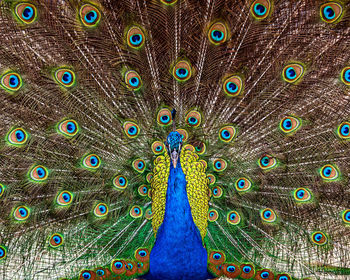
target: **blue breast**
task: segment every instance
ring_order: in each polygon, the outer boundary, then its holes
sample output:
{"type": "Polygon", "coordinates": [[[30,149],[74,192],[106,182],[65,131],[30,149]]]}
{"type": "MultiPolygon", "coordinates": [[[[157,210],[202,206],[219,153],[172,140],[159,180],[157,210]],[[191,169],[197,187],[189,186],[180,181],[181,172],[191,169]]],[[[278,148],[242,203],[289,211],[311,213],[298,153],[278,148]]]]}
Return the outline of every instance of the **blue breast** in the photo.
{"type": "Polygon", "coordinates": [[[213,278],[207,273],[207,252],[203,246],[200,233],[192,218],[190,205],[188,199],[186,189],[186,180],[179,159],[176,170],[171,163],[166,199],[164,220],[158,231],[155,244],[150,254],[150,270],[145,279],[159,280],[162,279],[191,280],[197,280],[213,278]]]}

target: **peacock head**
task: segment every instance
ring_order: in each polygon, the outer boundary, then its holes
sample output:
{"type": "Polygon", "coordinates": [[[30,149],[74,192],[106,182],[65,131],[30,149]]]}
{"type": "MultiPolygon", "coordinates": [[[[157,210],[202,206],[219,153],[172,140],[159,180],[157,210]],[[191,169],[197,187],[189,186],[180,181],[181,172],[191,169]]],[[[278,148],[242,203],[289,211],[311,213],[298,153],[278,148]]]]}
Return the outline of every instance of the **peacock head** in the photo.
{"type": "Polygon", "coordinates": [[[165,143],[165,145],[167,149],[167,151],[173,163],[174,168],[176,168],[179,156],[181,151],[182,145],[182,136],[179,132],[175,131],[171,132],[170,132],[165,143]]]}

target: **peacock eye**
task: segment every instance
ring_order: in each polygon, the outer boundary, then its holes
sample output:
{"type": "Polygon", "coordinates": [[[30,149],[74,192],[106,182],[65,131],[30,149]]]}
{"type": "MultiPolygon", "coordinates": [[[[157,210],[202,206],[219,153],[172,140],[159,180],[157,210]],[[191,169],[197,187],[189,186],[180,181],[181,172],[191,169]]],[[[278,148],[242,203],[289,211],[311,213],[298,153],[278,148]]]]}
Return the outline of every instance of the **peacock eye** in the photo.
{"type": "Polygon", "coordinates": [[[322,5],[321,4],[320,11],[320,15],[322,20],[327,23],[332,23],[336,21],[340,18],[342,14],[342,10],[343,10],[341,5],[335,2],[329,2],[322,5]]]}
{"type": "Polygon", "coordinates": [[[133,206],[130,211],[130,213],[131,217],[135,218],[139,218],[141,217],[143,213],[142,214],[142,209],[138,206],[133,206]]]}
{"type": "Polygon", "coordinates": [[[101,14],[99,10],[94,6],[90,4],[84,4],[80,9],[79,14],[81,21],[85,27],[95,27],[99,23],[101,18],[101,14]]]}
{"type": "Polygon", "coordinates": [[[19,3],[15,8],[15,13],[18,18],[22,23],[26,24],[30,24],[34,22],[36,20],[37,16],[37,9],[33,4],[27,3],[19,3]]]}
{"type": "Polygon", "coordinates": [[[240,269],[236,264],[230,263],[227,263],[223,264],[223,271],[225,276],[230,278],[231,279],[235,279],[241,274],[241,270],[240,269]]]}
{"type": "Polygon", "coordinates": [[[186,115],[186,116],[185,120],[188,125],[192,127],[198,127],[200,125],[201,121],[201,114],[197,111],[193,111],[195,110],[191,111],[186,115]]]}
{"type": "Polygon", "coordinates": [[[146,167],[145,161],[141,159],[137,159],[133,161],[132,166],[134,170],[140,173],[143,173],[146,167]]]}
{"type": "Polygon", "coordinates": [[[93,278],[93,276],[92,271],[89,271],[85,270],[81,272],[81,278],[85,280],[92,280],[93,278]]]}
{"type": "Polygon", "coordinates": [[[211,251],[209,255],[209,262],[214,265],[220,265],[224,263],[225,261],[225,254],[219,251],[211,251]]]}
{"type": "Polygon", "coordinates": [[[215,184],[216,180],[216,177],[212,174],[208,174],[207,177],[209,181],[209,185],[215,184]]]}
{"type": "Polygon", "coordinates": [[[228,96],[233,97],[237,96],[241,93],[243,84],[242,79],[238,76],[231,76],[224,80],[223,87],[224,91],[228,96]]]}
{"type": "Polygon", "coordinates": [[[142,47],[144,43],[144,32],[139,27],[135,26],[134,26],[130,28],[127,33],[127,42],[130,47],[136,49],[138,49],[142,47]]]}
{"type": "Polygon", "coordinates": [[[279,274],[276,276],[276,280],[291,280],[292,278],[287,274],[279,274]]]}
{"type": "Polygon", "coordinates": [[[140,131],[139,127],[136,123],[128,121],[123,124],[124,131],[128,138],[133,138],[137,137],[140,131]]]}
{"type": "Polygon", "coordinates": [[[282,76],[283,80],[289,83],[294,83],[299,80],[300,80],[304,73],[304,68],[301,64],[293,63],[294,64],[290,64],[284,67],[282,74],[282,76]]]}
{"type": "Polygon", "coordinates": [[[124,260],[113,260],[112,263],[111,268],[113,273],[118,274],[116,275],[120,275],[123,274],[126,270],[126,264],[124,260]]]}
{"type": "Polygon", "coordinates": [[[276,221],[277,217],[276,213],[271,209],[270,208],[266,208],[266,209],[260,211],[260,214],[263,221],[268,223],[272,223],[276,221]]]}
{"type": "Polygon", "coordinates": [[[246,191],[250,190],[250,189],[252,185],[251,181],[247,178],[244,177],[240,178],[235,182],[235,187],[238,192],[246,192],[246,191]]]}
{"type": "MultiPolygon", "coordinates": [[[[264,270],[257,272],[257,276],[260,276],[260,279],[274,279],[274,275],[273,274],[270,270],[264,269],[264,270]]],[[[259,279],[258,277],[257,279],[259,279]]]]}
{"type": "Polygon", "coordinates": [[[344,223],[349,224],[350,224],[350,209],[346,209],[348,210],[344,210],[342,213],[342,218],[344,222],[344,223]]]}
{"type": "Polygon", "coordinates": [[[320,174],[322,178],[326,181],[333,181],[337,180],[339,176],[339,172],[336,166],[335,165],[327,164],[320,169],[320,174]]]}
{"type": "Polygon", "coordinates": [[[190,63],[184,60],[180,60],[182,61],[177,62],[173,68],[173,69],[172,73],[176,80],[183,82],[189,80],[192,74],[191,66],[190,63]]]}
{"type": "Polygon", "coordinates": [[[341,72],[341,77],[340,75],[341,80],[345,85],[349,86],[350,84],[350,67],[345,67],[341,72]]]}
{"type": "Polygon", "coordinates": [[[13,215],[16,220],[19,221],[24,221],[28,219],[30,215],[30,209],[28,207],[24,206],[20,206],[14,209],[16,210],[13,211],[13,215]]]}
{"type": "Polygon", "coordinates": [[[209,30],[208,35],[209,41],[213,44],[217,45],[221,44],[225,42],[227,38],[227,29],[224,23],[220,22],[215,22],[217,23],[212,24],[209,30]]]}
{"type": "Polygon", "coordinates": [[[22,79],[20,75],[18,73],[14,72],[10,72],[3,74],[1,78],[1,86],[10,93],[12,93],[18,91],[22,86],[22,79]]]}
{"type": "Polygon", "coordinates": [[[143,262],[148,262],[149,260],[149,250],[146,248],[140,248],[135,251],[135,258],[139,261],[145,263],[143,262]]]}
{"type": "Polygon", "coordinates": [[[56,200],[57,204],[61,205],[62,206],[66,206],[70,205],[73,199],[73,195],[70,192],[66,191],[61,191],[63,192],[59,193],[56,200]]]}
{"type": "Polygon", "coordinates": [[[30,174],[30,179],[36,182],[40,182],[38,183],[45,181],[48,177],[48,171],[45,166],[40,165],[36,165],[38,166],[34,166],[30,171],[29,176],[30,174]]]}
{"type": "Polygon", "coordinates": [[[260,20],[264,19],[269,15],[271,7],[270,1],[268,0],[257,0],[252,3],[250,10],[251,13],[255,19],[260,20]]]}
{"type": "Polygon", "coordinates": [[[227,222],[230,224],[234,225],[238,225],[240,223],[241,219],[241,218],[238,212],[236,211],[230,211],[229,213],[228,211],[227,218],[227,222]]]}
{"type": "Polygon", "coordinates": [[[135,71],[131,70],[125,73],[125,82],[128,87],[129,88],[133,90],[137,90],[141,88],[142,84],[142,81],[140,75],[135,71]]]}
{"type": "Polygon", "coordinates": [[[99,157],[95,154],[89,154],[85,156],[82,161],[83,167],[88,168],[86,169],[94,170],[99,168],[101,164],[101,161],[99,157]]]}
{"type": "Polygon", "coordinates": [[[311,234],[311,238],[312,242],[318,245],[324,245],[328,242],[328,238],[327,237],[324,233],[320,231],[316,231],[311,234]]]}
{"type": "Polygon", "coordinates": [[[340,138],[345,139],[349,139],[350,137],[350,123],[348,122],[343,122],[338,126],[337,133],[337,134],[340,138]]]}
{"type": "Polygon", "coordinates": [[[227,167],[227,162],[223,159],[215,159],[213,162],[213,167],[216,172],[223,172],[227,167]]]}
{"type": "Polygon", "coordinates": [[[7,254],[7,250],[5,246],[0,245],[0,260],[2,260],[6,258],[7,254]]]}
{"type": "Polygon", "coordinates": [[[151,220],[153,217],[153,213],[151,209],[152,208],[148,208],[147,210],[146,208],[145,214],[145,218],[149,220],[151,220]]]}
{"type": "Polygon", "coordinates": [[[63,238],[60,234],[56,233],[52,235],[49,239],[49,246],[53,248],[57,248],[61,246],[63,243],[63,238]]]}
{"type": "Polygon", "coordinates": [[[126,177],[122,175],[119,175],[113,178],[113,186],[117,188],[118,189],[125,189],[127,186],[128,182],[126,177]]]}
{"type": "Polygon", "coordinates": [[[60,122],[57,127],[57,132],[68,138],[73,137],[78,133],[80,129],[78,124],[75,120],[71,119],[69,119],[60,122]]]}
{"type": "Polygon", "coordinates": [[[213,222],[217,220],[219,215],[217,211],[215,209],[211,209],[210,211],[209,209],[208,216],[208,220],[211,222],[213,222]]]}
{"type": "Polygon", "coordinates": [[[242,264],[241,267],[242,274],[241,275],[242,278],[247,279],[253,277],[255,273],[254,268],[252,265],[248,264],[242,264]]]}
{"type": "Polygon", "coordinates": [[[294,195],[294,199],[298,202],[305,202],[310,201],[312,197],[311,193],[308,189],[304,188],[299,188],[295,190],[293,194],[294,195]]]}
{"type": "Polygon", "coordinates": [[[7,135],[7,143],[13,146],[18,147],[24,146],[27,142],[29,138],[29,134],[22,128],[13,128],[12,131],[11,129],[7,135]]]}
{"type": "Polygon", "coordinates": [[[273,157],[269,155],[266,154],[261,157],[258,163],[259,167],[264,170],[268,170],[273,168],[277,166],[277,160],[273,157]]]}
{"type": "Polygon", "coordinates": [[[171,112],[168,108],[164,108],[160,110],[159,109],[157,116],[157,123],[162,126],[164,126],[168,125],[172,123],[172,117],[171,112]]]}
{"type": "Polygon", "coordinates": [[[142,196],[147,196],[148,194],[148,187],[146,185],[142,185],[138,187],[138,193],[142,196]]]}
{"type": "Polygon", "coordinates": [[[222,196],[223,192],[221,187],[219,186],[217,186],[212,189],[213,197],[216,198],[220,198],[222,196]]]}
{"type": "Polygon", "coordinates": [[[99,203],[95,206],[93,214],[97,217],[103,217],[107,215],[108,213],[108,206],[104,203],[99,203]]]}
{"type": "Polygon", "coordinates": [[[163,143],[159,141],[154,141],[156,142],[153,142],[151,147],[152,151],[155,155],[159,155],[163,153],[165,150],[164,145],[163,143]]]}
{"type": "Polygon", "coordinates": [[[97,276],[104,276],[105,275],[105,271],[102,269],[97,269],[96,272],[97,276]]]}
{"type": "Polygon", "coordinates": [[[58,84],[66,88],[69,88],[74,86],[76,82],[76,80],[75,73],[71,70],[67,68],[61,68],[57,70],[56,69],[54,76],[55,79],[58,84]]]}
{"type": "Polygon", "coordinates": [[[219,139],[224,142],[227,143],[232,141],[232,140],[236,135],[236,129],[232,126],[224,126],[226,127],[222,127],[219,131],[219,139]]]}
{"type": "Polygon", "coordinates": [[[286,134],[290,134],[298,130],[301,126],[301,122],[298,118],[290,116],[283,118],[280,123],[280,129],[286,134]]]}

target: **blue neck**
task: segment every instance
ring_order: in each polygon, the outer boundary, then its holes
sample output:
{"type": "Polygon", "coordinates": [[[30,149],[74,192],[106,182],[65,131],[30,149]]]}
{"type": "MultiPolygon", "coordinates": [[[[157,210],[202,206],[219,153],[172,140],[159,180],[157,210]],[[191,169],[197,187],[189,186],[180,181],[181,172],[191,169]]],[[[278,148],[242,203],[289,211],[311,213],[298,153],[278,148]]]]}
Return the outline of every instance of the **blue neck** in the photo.
{"type": "Polygon", "coordinates": [[[175,169],[171,163],[167,189],[165,211],[164,220],[157,233],[156,241],[150,255],[150,270],[147,279],[175,279],[179,280],[192,279],[206,279],[211,278],[207,271],[207,253],[202,243],[202,239],[199,230],[195,224],[192,217],[191,210],[186,191],[186,179],[179,160],[175,169]]]}

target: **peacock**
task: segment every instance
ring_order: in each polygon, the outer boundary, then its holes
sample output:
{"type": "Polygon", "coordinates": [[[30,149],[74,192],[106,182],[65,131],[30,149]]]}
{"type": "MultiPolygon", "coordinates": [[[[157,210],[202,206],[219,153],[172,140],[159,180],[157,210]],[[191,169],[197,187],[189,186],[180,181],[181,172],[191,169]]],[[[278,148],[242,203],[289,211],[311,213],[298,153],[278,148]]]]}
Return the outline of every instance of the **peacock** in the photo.
{"type": "Polygon", "coordinates": [[[251,0],[1,0],[0,5],[0,280],[116,280],[122,279],[165,280],[249,279],[285,280],[350,279],[350,4],[347,0],[309,0],[303,1],[251,0]]]}

